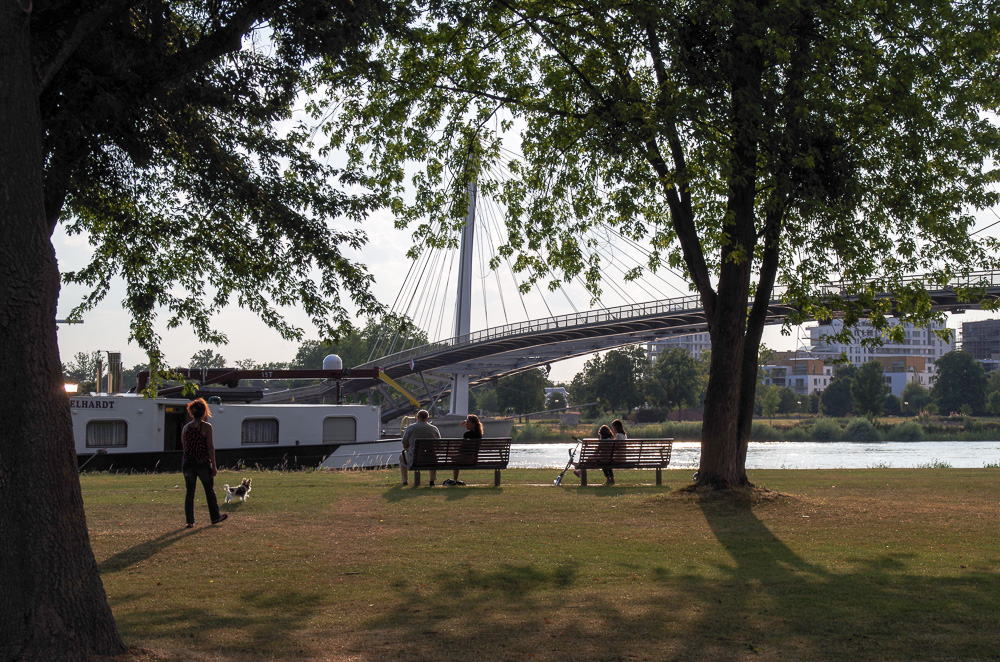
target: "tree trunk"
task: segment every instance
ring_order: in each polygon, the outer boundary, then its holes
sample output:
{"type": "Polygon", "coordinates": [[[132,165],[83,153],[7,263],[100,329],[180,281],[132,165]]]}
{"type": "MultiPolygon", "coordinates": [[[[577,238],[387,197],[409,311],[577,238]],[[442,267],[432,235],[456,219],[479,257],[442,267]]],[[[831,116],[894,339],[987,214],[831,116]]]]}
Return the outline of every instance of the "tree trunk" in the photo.
{"type": "MultiPolygon", "coordinates": [[[[703,418],[700,466],[698,474],[698,487],[706,486],[718,489],[731,489],[749,486],[745,468],[746,446],[750,435],[746,421],[745,383],[746,355],[756,353],[748,350],[745,334],[746,304],[747,296],[726,295],[720,280],[720,290],[710,328],[712,351],[703,418]]],[[[752,418],[753,389],[751,384],[750,413],[752,418]]]]}
{"type": "Polygon", "coordinates": [[[45,215],[43,187],[42,137],[28,26],[30,2],[0,2],[0,418],[4,423],[0,439],[0,578],[0,660],[83,660],[94,654],[117,654],[124,651],[106,597],[89,540],[77,470],[68,399],[64,391],[54,323],[60,280],[45,215]]]}
{"type": "MultiPolygon", "coordinates": [[[[731,489],[749,486],[745,468],[756,381],[756,360],[761,332],[756,323],[749,334],[747,321],[750,279],[758,242],[755,213],[757,191],[761,97],[763,63],[758,45],[764,26],[757,7],[750,3],[741,3],[734,8],[734,34],[730,36],[734,59],[730,83],[730,124],[733,129],[726,219],[722,228],[728,237],[722,246],[717,294],[701,291],[712,344],[712,353],[703,420],[701,461],[698,476],[698,487],[708,486],[717,489],[731,489]]],[[[689,268],[693,269],[701,262],[688,259],[689,268]]]]}

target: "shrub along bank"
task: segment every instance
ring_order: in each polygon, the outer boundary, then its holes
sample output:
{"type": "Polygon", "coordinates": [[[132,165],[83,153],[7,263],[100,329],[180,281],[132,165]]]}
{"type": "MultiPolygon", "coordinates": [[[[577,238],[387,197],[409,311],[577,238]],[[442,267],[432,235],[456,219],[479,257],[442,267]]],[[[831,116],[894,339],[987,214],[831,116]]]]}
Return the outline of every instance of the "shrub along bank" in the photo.
{"type": "MultiPolygon", "coordinates": [[[[761,420],[754,421],[750,438],[754,441],[814,441],[823,442],[856,441],[860,442],[883,441],[992,441],[1000,439],[1000,420],[969,417],[923,417],[909,419],[825,418],[780,419],[772,422],[761,420]]],[[[563,442],[575,437],[595,437],[602,422],[574,426],[535,422],[515,427],[512,433],[515,442],[563,442]]],[[[701,423],[684,421],[646,424],[626,424],[630,438],[652,438],[671,437],[678,441],[699,441],[701,434],[701,423]]]]}

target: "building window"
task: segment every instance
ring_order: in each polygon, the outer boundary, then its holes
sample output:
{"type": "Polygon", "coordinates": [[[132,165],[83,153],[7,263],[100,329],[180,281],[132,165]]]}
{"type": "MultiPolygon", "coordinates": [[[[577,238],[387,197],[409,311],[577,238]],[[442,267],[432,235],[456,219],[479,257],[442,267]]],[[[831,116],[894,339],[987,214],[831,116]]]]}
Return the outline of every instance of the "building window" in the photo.
{"type": "Polygon", "coordinates": [[[96,420],[87,422],[86,433],[86,447],[90,448],[127,447],[127,422],[123,420],[96,420]]]}
{"type": "Polygon", "coordinates": [[[241,445],[268,444],[277,444],[279,439],[278,434],[279,424],[277,419],[273,418],[251,418],[243,420],[241,434],[241,445]]]}

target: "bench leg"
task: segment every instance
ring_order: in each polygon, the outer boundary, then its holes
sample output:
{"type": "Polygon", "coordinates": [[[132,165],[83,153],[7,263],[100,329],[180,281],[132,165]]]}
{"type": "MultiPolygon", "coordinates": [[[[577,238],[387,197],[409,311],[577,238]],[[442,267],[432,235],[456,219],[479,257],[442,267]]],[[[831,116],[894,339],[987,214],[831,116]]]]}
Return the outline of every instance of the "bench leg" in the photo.
{"type": "Polygon", "coordinates": [[[495,469],[494,480],[494,486],[496,487],[500,486],[501,480],[501,473],[499,469],[495,469]]]}
{"type": "Polygon", "coordinates": [[[580,469],[581,486],[587,486],[587,470],[585,469],[580,469]]]}
{"type": "Polygon", "coordinates": [[[656,485],[661,487],[662,483],[662,472],[661,468],[656,468],[656,485]]]}
{"type": "Polygon", "coordinates": [[[420,485],[420,479],[421,471],[417,470],[412,471],[413,475],[413,487],[415,488],[420,485]]]}

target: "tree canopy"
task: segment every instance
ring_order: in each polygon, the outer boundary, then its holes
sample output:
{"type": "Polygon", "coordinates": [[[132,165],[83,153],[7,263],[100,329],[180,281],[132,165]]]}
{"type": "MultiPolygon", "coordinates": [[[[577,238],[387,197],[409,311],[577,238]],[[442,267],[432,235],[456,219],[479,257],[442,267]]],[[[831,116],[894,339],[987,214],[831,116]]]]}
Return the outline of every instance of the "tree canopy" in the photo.
{"type": "Polygon", "coordinates": [[[640,347],[633,346],[608,351],[603,355],[596,355],[586,361],[581,371],[575,376],[568,389],[574,402],[582,404],[597,402],[596,409],[608,413],[627,413],[644,402],[643,379],[648,363],[645,353],[640,347]]]}
{"type": "Polygon", "coordinates": [[[315,88],[317,75],[361,54],[360,43],[371,36],[370,20],[384,9],[377,0],[332,3],[305,0],[279,4],[262,1],[119,3],[113,9],[94,2],[76,3],[70,12],[64,2],[35,3],[30,25],[39,80],[39,107],[44,128],[45,210],[49,231],[62,221],[68,233],[84,235],[94,250],[89,265],[63,275],[65,281],[85,285],[90,293],[71,314],[81,316],[105,297],[114,279],[124,278],[128,291],[123,305],[134,317],[130,338],[156,356],[159,329],[188,324],[202,340],[218,345],[226,339],[212,327],[211,317],[230,304],[254,311],[286,338],[300,338],[303,331],[286,321],[280,309],[296,303],[325,338],[337,336],[350,328],[344,294],[364,313],[381,309],[368,290],[372,276],[343,252],[363,245],[366,240],[358,225],[375,202],[374,197],[348,193],[358,176],[315,158],[309,130],[292,115],[299,95],[315,88]]]}
{"type": "MultiPolygon", "coordinates": [[[[509,180],[480,182],[480,190],[498,197],[507,207],[508,239],[498,250],[529,278],[556,284],[582,275],[596,295],[600,290],[601,260],[583,238],[585,229],[605,223],[650,248],[649,269],[668,267],[684,272],[701,298],[714,349],[705,405],[699,485],[746,486],[745,457],[753,411],[758,346],[775,284],[803,316],[828,317],[833,308],[844,308],[848,324],[865,314],[882,331],[890,309],[906,322],[933,317],[923,285],[903,278],[922,271],[930,281],[949,282],[953,275],[997,264],[996,241],[973,230],[975,210],[995,206],[1000,133],[989,112],[998,108],[999,13],[993,5],[942,0],[914,3],[862,1],[751,2],[743,0],[639,3],[603,0],[567,4],[532,0],[493,2],[437,1],[413,3],[416,19],[402,39],[388,39],[375,50],[376,76],[333,88],[330,103],[315,108],[330,117],[331,147],[347,150],[351,169],[368,169],[370,185],[392,201],[401,224],[433,215],[461,227],[466,183],[491,167],[511,172],[509,180]],[[895,302],[875,295],[893,291],[895,302]]],[[[428,236],[432,225],[423,223],[416,232],[428,236]]]]}
{"type": "Polygon", "coordinates": [[[228,367],[225,357],[210,348],[205,348],[195,353],[189,360],[187,368],[224,368],[228,367]]]}
{"type": "Polygon", "coordinates": [[[213,328],[212,316],[228,304],[247,308],[290,339],[303,333],[281,314],[295,303],[326,338],[346,329],[348,300],[367,313],[380,309],[369,291],[371,276],[348,256],[365,241],[357,224],[379,199],[355,187],[357,176],[316,156],[309,127],[298,125],[292,113],[302,94],[316,91],[318,77],[366,55],[361,43],[378,40],[383,28],[407,16],[405,3],[391,10],[380,0],[233,0],[103,1],[38,0],[0,3],[0,191],[0,357],[0,415],[11,422],[0,441],[0,502],[13,505],[0,514],[0,573],[5,577],[0,612],[0,659],[86,659],[123,652],[90,546],[77,474],[69,404],[63,389],[54,321],[61,280],[87,285],[89,293],[71,315],[80,316],[106,296],[115,278],[125,281],[124,307],[133,315],[130,337],[149,352],[151,370],[160,370],[159,331],[186,323],[204,343],[218,343],[225,338],[213,328]],[[89,265],[61,276],[50,239],[57,225],[86,238],[94,252],[89,265]]]}
{"type": "Polygon", "coordinates": [[[698,406],[707,374],[707,366],[695,358],[685,349],[678,347],[671,347],[660,353],[649,369],[643,384],[645,397],[649,404],[680,410],[686,407],[698,406]]]}
{"type": "Polygon", "coordinates": [[[911,381],[904,386],[901,395],[901,409],[903,413],[910,415],[916,415],[923,411],[931,401],[931,395],[929,391],[917,382],[911,381]]]}
{"type": "Polygon", "coordinates": [[[547,397],[545,403],[546,410],[558,410],[567,408],[569,406],[563,391],[556,390],[551,392],[547,397]]]}
{"type": "Polygon", "coordinates": [[[931,393],[939,414],[946,415],[954,412],[971,413],[982,413],[985,409],[987,377],[983,368],[968,352],[952,351],[939,358],[935,363],[937,375],[931,393]]]}
{"type": "Polygon", "coordinates": [[[837,368],[829,384],[823,391],[821,397],[823,413],[828,416],[836,417],[845,416],[851,412],[853,404],[851,393],[851,385],[857,367],[850,365],[842,365],[837,368]]]}
{"type": "Polygon", "coordinates": [[[889,385],[885,382],[884,369],[881,363],[874,361],[867,361],[855,371],[850,387],[850,391],[852,402],[852,409],[855,414],[872,418],[882,415],[885,409],[886,397],[891,391],[889,385]]]}
{"type": "Polygon", "coordinates": [[[550,383],[544,370],[535,368],[527,370],[499,379],[497,387],[497,406],[501,413],[517,415],[538,412],[545,409],[545,395],[544,390],[550,383]]]}

